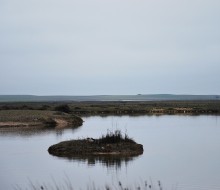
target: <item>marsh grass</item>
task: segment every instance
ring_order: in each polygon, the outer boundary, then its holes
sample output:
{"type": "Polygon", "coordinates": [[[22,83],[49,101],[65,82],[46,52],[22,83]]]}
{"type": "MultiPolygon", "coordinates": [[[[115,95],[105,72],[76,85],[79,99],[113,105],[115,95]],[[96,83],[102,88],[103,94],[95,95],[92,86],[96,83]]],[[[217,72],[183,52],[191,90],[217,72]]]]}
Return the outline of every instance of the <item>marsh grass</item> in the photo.
{"type": "Polygon", "coordinates": [[[57,123],[56,122],[53,118],[45,118],[47,119],[43,119],[42,121],[45,126],[50,127],[56,127],[57,123]]]}
{"type": "Polygon", "coordinates": [[[54,108],[55,111],[58,111],[66,113],[70,113],[71,111],[70,107],[66,104],[62,104],[64,105],[59,105],[54,108]]]}
{"type": "Polygon", "coordinates": [[[97,140],[99,142],[97,143],[104,144],[120,143],[122,142],[129,143],[127,142],[134,143],[134,140],[127,135],[127,133],[124,134],[124,136],[120,130],[118,130],[112,131],[108,130],[106,135],[102,135],[102,137],[97,140]]]}
{"type": "Polygon", "coordinates": [[[151,114],[149,115],[161,113],[166,114],[199,114],[220,114],[220,98],[217,96],[215,100],[183,100],[151,101],[88,101],[82,101],[68,102],[65,104],[61,101],[55,102],[51,101],[37,102],[0,102],[0,110],[35,110],[60,111],[64,113],[70,113],[83,116],[94,115],[99,115],[103,116],[108,115],[140,115],[151,114]]]}
{"type": "Polygon", "coordinates": [[[82,190],[86,189],[87,190],[164,190],[164,189],[160,181],[154,182],[153,184],[152,180],[147,181],[147,180],[139,182],[141,183],[136,183],[132,185],[128,185],[124,184],[120,181],[117,181],[112,184],[108,185],[100,186],[95,185],[95,183],[94,182],[89,184],[84,188],[75,188],[70,179],[69,178],[65,178],[63,182],[63,184],[58,184],[53,178],[53,180],[52,184],[47,184],[43,183],[41,184],[39,183],[35,184],[31,181],[29,179],[29,185],[28,183],[27,187],[19,187],[18,185],[14,186],[14,190],[78,190],[78,189],[82,190]]]}

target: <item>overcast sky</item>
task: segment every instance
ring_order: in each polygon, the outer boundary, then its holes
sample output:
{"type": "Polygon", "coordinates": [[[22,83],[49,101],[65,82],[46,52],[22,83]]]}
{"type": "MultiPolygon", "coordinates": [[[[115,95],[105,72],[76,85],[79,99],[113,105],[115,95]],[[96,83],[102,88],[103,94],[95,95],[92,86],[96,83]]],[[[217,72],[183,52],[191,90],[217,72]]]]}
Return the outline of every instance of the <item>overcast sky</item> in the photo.
{"type": "Polygon", "coordinates": [[[162,93],[185,94],[220,94],[220,0],[61,0],[0,0],[0,94],[24,94],[47,95],[84,95],[107,94],[151,94],[162,93]]]}

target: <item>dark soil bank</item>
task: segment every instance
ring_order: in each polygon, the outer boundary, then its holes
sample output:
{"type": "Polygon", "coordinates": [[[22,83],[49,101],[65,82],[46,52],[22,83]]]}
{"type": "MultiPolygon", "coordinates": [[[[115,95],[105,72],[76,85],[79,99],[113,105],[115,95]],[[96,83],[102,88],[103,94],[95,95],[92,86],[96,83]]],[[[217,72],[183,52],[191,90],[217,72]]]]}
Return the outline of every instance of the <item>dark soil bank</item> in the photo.
{"type": "Polygon", "coordinates": [[[85,139],[81,140],[73,140],[61,142],[50,147],[49,146],[48,152],[53,155],[61,157],[69,157],[69,158],[77,156],[104,155],[109,155],[128,156],[134,156],[141,155],[143,152],[143,145],[137,143],[133,141],[125,142],[125,141],[114,143],[103,143],[98,140],[100,139],[85,139]]]}

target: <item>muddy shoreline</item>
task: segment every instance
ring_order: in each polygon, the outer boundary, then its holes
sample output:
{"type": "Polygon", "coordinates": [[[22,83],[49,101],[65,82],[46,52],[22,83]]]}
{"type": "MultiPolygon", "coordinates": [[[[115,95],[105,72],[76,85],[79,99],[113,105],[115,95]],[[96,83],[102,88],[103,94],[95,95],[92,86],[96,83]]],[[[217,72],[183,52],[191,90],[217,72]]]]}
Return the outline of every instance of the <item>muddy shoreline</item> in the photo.
{"type": "Polygon", "coordinates": [[[0,110],[0,129],[17,128],[15,129],[24,128],[44,128],[42,127],[49,128],[53,128],[60,129],[68,127],[77,127],[82,125],[83,121],[81,118],[72,114],[54,111],[33,110],[0,110]]]}

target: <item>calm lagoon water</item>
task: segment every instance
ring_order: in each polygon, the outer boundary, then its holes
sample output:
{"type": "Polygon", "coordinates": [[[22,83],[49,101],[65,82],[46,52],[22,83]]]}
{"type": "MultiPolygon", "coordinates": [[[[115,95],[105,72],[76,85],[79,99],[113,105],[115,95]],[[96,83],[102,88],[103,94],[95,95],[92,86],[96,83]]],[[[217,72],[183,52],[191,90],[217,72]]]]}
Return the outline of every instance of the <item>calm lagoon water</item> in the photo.
{"type": "Polygon", "coordinates": [[[47,130],[49,131],[24,131],[20,132],[8,131],[0,131],[0,189],[4,190],[13,189],[15,185],[24,188],[28,187],[30,181],[35,184],[51,184],[55,182],[62,185],[68,179],[75,188],[86,188],[94,183],[98,187],[103,187],[107,184],[117,184],[119,180],[124,184],[130,186],[141,183],[146,180],[156,182],[160,180],[166,189],[196,189],[220,189],[220,116],[212,116],[208,115],[196,116],[170,115],[163,115],[161,116],[138,116],[132,117],[128,116],[88,117],[83,118],[84,122],[83,126],[76,129],[68,129],[61,131],[47,130]],[[92,137],[96,138],[107,132],[107,130],[114,130],[119,129],[123,132],[127,132],[129,136],[134,138],[137,142],[143,144],[144,148],[144,154],[140,156],[126,160],[118,160],[108,161],[89,159],[77,159],[71,160],[52,156],[48,154],[47,150],[49,146],[58,142],[75,138],[92,137]]]}

